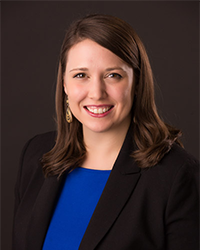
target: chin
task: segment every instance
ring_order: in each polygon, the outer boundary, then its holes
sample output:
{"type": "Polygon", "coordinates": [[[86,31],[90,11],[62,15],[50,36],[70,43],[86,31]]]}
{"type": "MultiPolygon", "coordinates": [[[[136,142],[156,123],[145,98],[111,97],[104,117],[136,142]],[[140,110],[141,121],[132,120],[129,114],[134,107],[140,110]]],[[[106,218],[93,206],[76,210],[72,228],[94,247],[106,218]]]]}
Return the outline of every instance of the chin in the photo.
{"type": "Polygon", "coordinates": [[[109,131],[109,128],[104,128],[97,127],[93,128],[89,128],[89,130],[91,130],[93,132],[97,133],[101,133],[109,131]]]}
{"type": "Polygon", "coordinates": [[[97,123],[99,124],[94,124],[92,127],[91,124],[88,126],[84,125],[86,126],[84,126],[86,130],[89,130],[93,132],[100,133],[106,132],[110,130],[112,127],[112,125],[101,124],[97,123]]]}

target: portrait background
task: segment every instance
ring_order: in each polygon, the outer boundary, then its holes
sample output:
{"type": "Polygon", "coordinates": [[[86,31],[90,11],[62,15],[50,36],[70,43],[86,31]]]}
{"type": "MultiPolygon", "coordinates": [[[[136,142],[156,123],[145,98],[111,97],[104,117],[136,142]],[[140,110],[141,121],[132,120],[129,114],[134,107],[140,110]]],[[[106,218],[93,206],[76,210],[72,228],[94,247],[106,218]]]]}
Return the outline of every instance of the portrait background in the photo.
{"type": "Polygon", "coordinates": [[[198,159],[199,155],[199,95],[198,82],[199,78],[198,37],[199,26],[198,19],[198,2],[184,1],[186,2],[149,1],[145,2],[133,1],[64,1],[57,2],[53,1],[36,2],[32,1],[18,1],[10,2],[2,2],[1,9],[2,13],[1,46],[2,54],[1,83],[1,161],[2,165],[1,172],[1,243],[2,249],[7,250],[11,249],[11,238],[14,202],[14,188],[19,165],[19,159],[22,148],[26,141],[35,135],[55,129],[54,96],[59,53],[66,29],[73,20],[91,13],[101,13],[114,15],[130,23],[139,35],[145,46],[150,59],[156,82],[156,100],[159,112],[166,122],[180,128],[183,132],[182,140],[186,149],[198,159]]]}

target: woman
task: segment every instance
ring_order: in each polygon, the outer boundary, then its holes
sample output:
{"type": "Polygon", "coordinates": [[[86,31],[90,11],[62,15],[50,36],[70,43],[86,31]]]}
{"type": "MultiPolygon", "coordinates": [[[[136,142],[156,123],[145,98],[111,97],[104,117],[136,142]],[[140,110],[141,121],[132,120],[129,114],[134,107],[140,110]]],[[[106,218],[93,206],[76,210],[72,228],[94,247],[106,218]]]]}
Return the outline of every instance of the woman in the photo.
{"type": "Polygon", "coordinates": [[[102,249],[126,250],[131,249],[147,250],[164,249],[177,250],[198,249],[198,162],[183,149],[179,140],[181,132],[163,122],[158,115],[154,99],[154,86],[151,68],[143,45],[131,26],[122,20],[108,15],[90,15],[73,23],[67,31],[61,50],[58,73],[56,96],[57,131],[36,136],[27,143],[22,153],[19,175],[16,186],[16,199],[14,228],[13,249],[45,250],[56,249],[79,249],[83,250],[102,249]]]}

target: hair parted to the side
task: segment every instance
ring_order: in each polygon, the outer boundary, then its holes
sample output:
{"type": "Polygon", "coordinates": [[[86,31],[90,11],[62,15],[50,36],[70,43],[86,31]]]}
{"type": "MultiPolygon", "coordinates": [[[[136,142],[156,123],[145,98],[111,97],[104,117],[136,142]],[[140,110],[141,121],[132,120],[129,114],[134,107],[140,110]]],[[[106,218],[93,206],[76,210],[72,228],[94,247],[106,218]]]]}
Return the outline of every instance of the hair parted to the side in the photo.
{"type": "Polygon", "coordinates": [[[68,52],[72,46],[85,39],[90,39],[111,51],[122,59],[133,68],[136,82],[137,96],[134,101],[134,111],[133,118],[134,122],[133,131],[133,137],[138,149],[134,151],[132,156],[134,157],[138,165],[142,168],[151,167],[158,163],[169,150],[175,141],[181,145],[178,139],[181,135],[180,130],[174,128],[164,123],[158,114],[155,103],[154,94],[154,83],[153,76],[149,60],[144,47],[140,39],[131,26],[121,19],[107,15],[94,14],[85,17],[71,24],[66,34],[61,48],[58,72],[57,80],[56,97],[57,131],[57,136],[55,145],[52,150],[45,154],[42,160],[45,177],[55,175],[61,176],[64,172],[82,164],[86,156],[86,150],[83,139],[82,129],[82,125],[73,115],[73,122],[69,124],[65,120],[66,106],[66,96],[63,85],[63,78],[65,71],[67,60],[68,52]]]}

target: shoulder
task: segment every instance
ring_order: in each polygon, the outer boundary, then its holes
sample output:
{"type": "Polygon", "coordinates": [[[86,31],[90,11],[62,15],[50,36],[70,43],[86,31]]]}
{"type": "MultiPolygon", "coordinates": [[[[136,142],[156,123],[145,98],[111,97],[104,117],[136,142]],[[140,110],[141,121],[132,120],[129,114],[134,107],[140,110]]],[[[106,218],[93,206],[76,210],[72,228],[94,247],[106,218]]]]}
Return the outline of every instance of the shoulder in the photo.
{"type": "Polygon", "coordinates": [[[199,163],[197,159],[192,155],[189,153],[183,148],[176,144],[174,144],[169,152],[163,159],[163,163],[172,163],[178,165],[186,164],[193,165],[198,165],[199,163]]]}
{"type": "Polygon", "coordinates": [[[194,169],[198,170],[199,168],[199,162],[194,156],[189,153],[183,148],[176,144],[174,144],[169,152],[162,158],[158,164],[148,169],[153,171],[171,175],[176,174],[179,170],[183,168],[187,168],[191,170],[192,172],[194,169]]]}
{"type": "Polygon", "coordinates": [[[157,189],[161,189],[168,194],[174,184],[178,183],[182,186],[189,183],[192,185],[198,186],[199,167],[199,163],[197,159],[196,159],[184,149],[176,144],[174,144],[170,151],[166,154],[158,164],[153,167],[146,169],[142,169],[142,175],[144,179],[147,186],[153,187],[157,189]]]}
{"type": "Polygon", "coordinates": [[[157,204],[161,204],[155,209],[162,211],[167,208],[167,217],[174,212],[172,211],[182,211],[178,207],[184,203],[187,208],[190,206],[196,209],[196,201],[198,200],[199,192],[199,162],[191,155],[185,150],[178,145],[174,145],[170,151],[163,158],[158,164],[153,167],[146,169],[141,169],[140,190],[141,188],[140,195],[145,193],[152,202],[152,207],[155,205],[155,200],[157,204]]]}
{"type": "Polygon", "coordinates": [[[50,131],[52,132],[48,132],[41,134],[35,136],[29,140],[28,141],[25,145],[22,151],[20,163],[22,169],[23,168],[29,166],[28,168],[30,169],[32,165],[33,166],[38,165],[43,155],[52,149],[55,143],[56,137],[56,132],[54,131],[50,131]]]}
{"type": "Polygon", "coordinates": [[[56,132],[54,131],[50,131],[52,132],[49,132],[37,135],[30,139],[25,145],[22,151],[20,160],[19,169],[18,173],[17,184],[21,186],[24,191],[26,186],[27,187],[30,181],[36,173],[37,177],[42,180],[44,179],[41,162],[42,156],[53,148],[56,138],[56,132]]]}
{"type": "Polygon", "coordinates": [[[174,184],[175,183],[176,183],[181,186],[193,185],[198,186],[199,168],[199,161],[184,149],[179,146],[180,145],[174,144],[170,151],[163,158],[159,163],[159,164],[152,168],[153,172],[157,172],[157,177],[162,181],[162,185],[169,191],[174,184]]]}
{"type": "Polygon", "coordinates": [[[168,154],[166,154],[160,162],[159,165],[164,168],[165,168],[167,172],[172,172],[175,174],[182,169],[184,169],[188,172],[194,172],[198,171],[199,167],[199,162],[194,156],[189,153],[183,148],[176,144],[174,144],[168,154]]]}
{"type": "Polygon", "coordinates": [[[28,141],[25,145],[23,151],[25,152],[23,153],[29,154],[33,156],[39,154],[43,154],[51,150],[55,143],[56,137],[56,132],[54,131],[50,131],[52,132],[48,132],[41,134],[35,136],[29,140],[28,141]]]}

